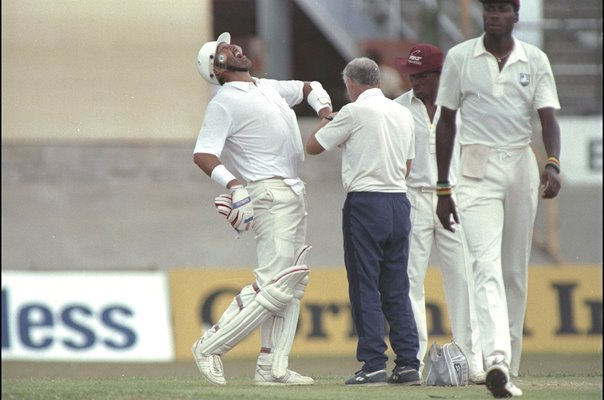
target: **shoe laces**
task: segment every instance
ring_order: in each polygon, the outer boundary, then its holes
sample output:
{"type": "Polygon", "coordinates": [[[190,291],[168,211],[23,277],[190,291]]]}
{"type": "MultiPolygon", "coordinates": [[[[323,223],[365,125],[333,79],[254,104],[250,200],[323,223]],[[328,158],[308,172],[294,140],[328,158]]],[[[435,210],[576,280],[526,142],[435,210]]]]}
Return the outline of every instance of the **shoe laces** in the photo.
{"type": "Polygon", "coordinates": [[[393,373],[398,374],[406,373],[411,372],[416,370],[411,367],[407,366],[398,366],[393,369],[393,373]]]}
{"type": "Polygon", "coordinates": [[[222,366],[221,359],[216,355],[213,355],[209,356],[209,364],[210,368],[215,375],[221,375],[222,373],[222,366]]]}

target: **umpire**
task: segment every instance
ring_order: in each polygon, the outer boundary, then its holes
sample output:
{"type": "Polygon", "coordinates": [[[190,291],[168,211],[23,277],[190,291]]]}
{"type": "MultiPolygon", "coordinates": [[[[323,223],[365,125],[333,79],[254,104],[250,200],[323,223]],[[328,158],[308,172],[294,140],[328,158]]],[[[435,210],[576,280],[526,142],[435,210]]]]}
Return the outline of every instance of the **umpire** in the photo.
{"type": "Polygon", "coordinates": [[[405,178],[414,155],[414,143],[415,127],[413,118],[408,109],[385,97],[380,88],[380,75],[378,65],[367,57],[360,57],[349,62],[342,73],[351,102],[343,107],[337,115],[324,118],[309,138],[305,149],[312,155],[340,147],[342,151],[342,181],[347,194],[343,210],[344,251],[353,321],[358,335],[357,360],[363,363],[362,369],[346,381],[346,385],[381,384],[391,383],[409,385],[420,385],[417,330],[409,298],[409,279],[407,273],[408,251],[410,228],[410,204],[407,198],[405,178]],[[390,327],[389,338],[396,357],[393,372],[389,377],[386,370],[385,316],[390,327]]]}

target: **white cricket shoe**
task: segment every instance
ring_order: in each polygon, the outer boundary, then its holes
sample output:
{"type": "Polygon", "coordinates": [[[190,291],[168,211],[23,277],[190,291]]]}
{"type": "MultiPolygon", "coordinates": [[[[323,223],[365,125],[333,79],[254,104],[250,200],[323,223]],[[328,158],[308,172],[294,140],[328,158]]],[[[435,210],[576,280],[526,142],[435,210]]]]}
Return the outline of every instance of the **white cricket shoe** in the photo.
{"type": "Polygon", "coordinates": [[[486,384],[487,388],[492,394],[496,398],[521,397],[523,393],[521,389],[517,387],[511,382],[508,368],[504,361],[497,363],[488,368],[486,376],[486,384]]]}
{"type": "Polygon", "coordinates": [[[486,372],[482,371],[477,371],[479,372],[471,372],[468,380],[470,384],[477,385],[481,385],[485,384],[486,380],[486,372]]]}
{"type": "Polygon", "coordinates": [[[199,348],[203,338],[199,338],[192,346],[192,352],[197,366],[201,374],[209,381],[213,384],[222,386],[227,384],[224,375],[223,367],[220,356],[215,354],[208,356],[202,355],[199,348]]]}
{"type": "Polygon", "coordinates": [[[254,384],[263,386],[278,385],[284,386],[289,385],[310,385],[314,384],[314,380],[310,377],[304,376],[288,369],[285,375],[281,378],[276,378],[272,375],[270,366],[257,365],[254,380],[254,384]]]}

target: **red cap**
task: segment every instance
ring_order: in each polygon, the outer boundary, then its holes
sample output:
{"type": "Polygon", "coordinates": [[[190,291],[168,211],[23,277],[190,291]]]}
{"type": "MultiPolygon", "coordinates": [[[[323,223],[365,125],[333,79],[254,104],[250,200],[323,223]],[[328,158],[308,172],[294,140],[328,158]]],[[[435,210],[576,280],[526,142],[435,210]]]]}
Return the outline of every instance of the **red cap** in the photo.
{"type": "Polygon", "coordinates": [[[395,64],[401,73],[411,75],[419,73],[434,71],[439,71],[442,69],[443,59],[444,58],[443,53],[438,47],[430,44],[419,44],[411,48],[410,52],[407,58],[400,57],[395,59],[395,64]]]}
{"type": "Polygon", "coordinates": [[[516,11],[518,11],[520,7],[520,0],[478,0],[484,3],[503,2],[510,3],[514,5],[516,11]]]}

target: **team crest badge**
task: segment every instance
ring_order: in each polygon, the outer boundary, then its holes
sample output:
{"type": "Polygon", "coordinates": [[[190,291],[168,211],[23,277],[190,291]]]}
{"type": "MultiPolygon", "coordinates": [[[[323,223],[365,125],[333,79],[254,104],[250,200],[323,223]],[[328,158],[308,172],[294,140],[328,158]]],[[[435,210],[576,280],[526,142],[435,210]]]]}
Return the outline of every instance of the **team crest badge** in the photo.
{"type": "Polygon", "coordinates": [[[520,73],[519,80],[520,84],[525,87],[530,83],[530,75],[526,73],[520,73]]]}

